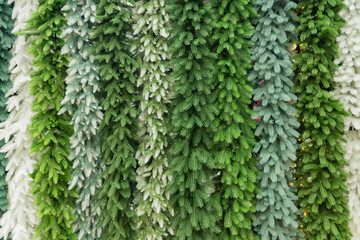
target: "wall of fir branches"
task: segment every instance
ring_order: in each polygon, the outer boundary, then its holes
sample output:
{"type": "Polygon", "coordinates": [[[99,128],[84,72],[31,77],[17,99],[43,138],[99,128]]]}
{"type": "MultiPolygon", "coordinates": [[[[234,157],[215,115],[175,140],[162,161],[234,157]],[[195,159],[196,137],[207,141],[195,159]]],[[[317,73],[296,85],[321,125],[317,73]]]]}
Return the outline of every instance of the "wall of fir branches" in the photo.
{"type": "Polygon", "coordinates": [[[0,239],[27,240],[166,240],[360,240],[360,0],[62,0],[0,0],[0,239]]]}

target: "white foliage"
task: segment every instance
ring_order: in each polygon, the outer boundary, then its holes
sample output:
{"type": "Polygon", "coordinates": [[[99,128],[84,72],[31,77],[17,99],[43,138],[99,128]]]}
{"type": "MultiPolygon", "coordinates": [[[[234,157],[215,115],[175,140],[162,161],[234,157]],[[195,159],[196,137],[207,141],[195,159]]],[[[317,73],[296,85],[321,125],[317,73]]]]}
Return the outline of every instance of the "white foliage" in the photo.
{"type": "Polygon", "coordinates": [[[349,8],[341,10],[340,14],[345,20],[345,24],[340,35],[337,39],[339,46],[340,58],[335,62],[340,65],[335,74],[335,81],[337,82],[338,86],[334,92],[334,96],[339,99],[351,116],[345,119],[345,131],[352,127],[357,130],[360,130],[360,23],[360,4],[358,0],[346,0],[345,2],[349,8]]]}
{"type": "MultiPolygon", "coordinates": [[[[31,41],[25,41],[24,36],[18,36],[14,44],[12,51],[14,56],[10,62],[11,79],[13,83],[13,87],[8,92],[9,99],[7,103],[7,109],[10,113],[5,122],[0,125],[0,139],[4,139],[6,143],[0,151],[5,153],[8,159],[8,163],[6,167],[7,173],[6,180],[8,184],[8,197],[9,205],[8,209],[1,218],[1,223],[0,236],[5,239],[22,240],[33,239],[35,234],[34,230],[39,221],[34,203],[34,197],[29,191],[31,187],[30,184],[31,179],[29,174],[33,172],[34,166],[37,161],[37,156],[29,154],[31,143],[28,128],[30,124],[30,120],[33,115],[31,108],[33,98],[30,94],[28,83],[30,79],[30,74],[34,69],[32,65],[33,56],[27,53],[31,41]]],[[[9,3],[14,3],[13,14],[12,18],[16,19],[13,32],[19,32],[28,26],[26,22],[38,6],[38,0],[10,0],[9,3]]]]}
{"type": "Polygon", "coordinates": [[[137,193],[134,201],[137,206],[136,212],[140,218],[139,225],[139,239],[144,240],[160,240],[172,233],[170,226],[168,217],[171,211],[168,204],[168,195],[165,189],[168,179],[166,168],[167,169],[168,160],[163,149],[167,146],[167,136],[166,127],[164,123],[167,112],[166,104],[169,103],[169,80],[167,76],[166,62],[170,57],[167,52],[168,24],[169,19],[165,9],[165,0],[148,0],[138,2],[135,11],[135,21],[134,32],[138,37],[140,41],[139,51],[142,58],[142,67],[137,85],[142,87],[142,95],[144,99],[141,102],[141,113],[139,117],[142,131],[139,134],[141,138],[141,142],[136,155],[139,165],[137,172],[137,193]]]}
{"type": "Polygon", "coordinates": [[[348,197],[349,199],[349,207],[351,220],[350,224],[351,230],[353,234],[353,240],[360,240],[360,131],[350,131],[345,134],[345,138],[347,139],[347,143],[343,143],[344,151],[344,156],[345,160],[349,162],[349,166],[346,169],[349,174],[349,176],[347,180],[347,184],[350,192],[348,197]]]}
{"type": "Polygon", "coordinates": [[[337,39],[339,46],[340,56],[336,63],[340,65],[335,74],[335,80],[337,83],[337,87],[334,92],[334,96],[339,99],[346,109],[352,116],[345,118],[345,138],[347,142],[343,144],[345,160],[350,164],[346,169],[349,174],[347,181],[349,189],[349,207],[351,220],[350,225],[353,235],[353,240],[360,240],[360,23],[360,1],[356,0],[345,0],[344,3],[348,6],[339,13],[345,20],[345,24],[342,29],[342,33],[337,39]]]}

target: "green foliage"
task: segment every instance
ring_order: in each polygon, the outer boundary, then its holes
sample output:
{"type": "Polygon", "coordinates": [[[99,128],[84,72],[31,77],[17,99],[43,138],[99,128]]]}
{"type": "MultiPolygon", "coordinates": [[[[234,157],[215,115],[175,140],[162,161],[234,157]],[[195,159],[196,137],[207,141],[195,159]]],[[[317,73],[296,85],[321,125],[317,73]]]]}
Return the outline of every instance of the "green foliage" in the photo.
{"type": "Polygon", "coordinates": [[[185,1],[179,0],[168,0],[168,10],[172,24],[172,30],[170,51],[173,59],[169,62],[173,72],[171,76],[177,95],[172,104],[172,138],[170,151],[171,157],[169,168],[171,172],[172,179],[169,183],[170,195],[170,201],[175,213],[172,219],[172,224],[175,234],[173,239],[211,240],[216,238],[216,233],[220,231],[216,223],[218,217],[217,213],[220,209],[219,200],[213,197],[214,187],[212,179],[216,173],[212,150],[214,143],[211,135],[215,127],[214,121],[215,107],[212,103],[211,97],[214,87],[212,76],[215,54],[210,51],[209,39],[212,33],[212,16],[211,5],[202,1],[190,0],[185,1]]]}
{"type": "Polygon", "coordinates": [[[290,45],[287,39],[294,36],[295,27],[294,23],[295,17],[293,10],[297,5],[291,0],[280,0],[274,1],[256,0],[256,10],[261,16],[254,20],[255,28],[252,40],[255,45],[252,49],[252,58],[254,66],[249,78],[257,83],[254,92],[254,100],[261,102],[255,109],[255,115],[259,120],[255,134],[260,138],[254,151],[259,153],[259,169],[261,173],[259,180],[261,189],[261,193],[257,195],[257,219],[254,223],[255,229],[262,240],[290,240],[296,238],[299,234],[296,219],[298,211],[295,205],[296,197],[295,190],[290,184],[293,180],[291,169],[291,161],[296,160],[297,140],[299,134],[296,130],[299,126],[296,117],[297,111],[291,104],[298,99],[291,91],[294,84],[291,79],[293,75],[292,66],[292,59],[289,51],[290,45]]]}
{"type": "Polygon", "coordinates": [[[73,130],[69,123],[70,118],[68,114],[58,114],[63,97],[65,93],[65,78],[68,61],[68,57],[60,54],[64,41],[60,39],[61,29],[66,23],[65,18],[61,9],[65,4],[65,0],[45,0],[40,2],[39,9],[33,13],[29,21],[29,28],[26,29],[25,35],[34,37],[29,52],[35,56],[33,63],[37,69],[31,76],[32,78],[29,85],[34,98],[32,109],[35,114],[29,127],[33,143],[31,148],[31,152],[40,153],[40,159],[36,165],[34,171],[31,175],[33,184],[32,192],[35,196],[35,204],[38,208],[40,222],[36,229],[35,239],[40,236],[41,239],[77,239],[70,225],[76,218],[73,212],[73,204],[77,195],[75,189],[68,191],[68,183],[71,177],[72,165],[68,159],[70,143],[68,138],[72,135],[73,130]]]}
{"type": "Polygon", "coordinates": [[[74,126],[74,134],[70,137],[71,148],[69,159],[73,160],[73,168],[72,177],[69,188],[76,188],[79,195],[75,205],[75,212],[78,216],[77,221],[73,223],[74,230],[80,239],[92,240],[96,239],[100,236],[101,228],[98,228],[98,224],[100,212],[94,195],[100,186],[99,175],[101,171],[99,155],[100,155],[100,144],[98,134],[98,126],[103,116],[99,104],[99,102],[95,94],[99,91],[99,77],[97,73],[93,55],[89,54],[91,47],[89,40],[90,30],[95,21],[96,5],[92,0],[82,1],[72,0],[68,0],[63,10],[69,11],[66,16],[68,23],[62,35],[66,42],[62,49],[62,53],[71,55],[70,66],[68,70],[68,75],[65,80],[67,84],[65,97],[62,102],[63,107],[61,111],[68,111],[72,116],[71,124],[74,126]]]}
{"type": "Polygon", "coordinates": [[[101,209],[100,222],[103,227],[101,238],[106,240],[111,239],[137,240],[137,219],[132,202],[132,184],[135,180],[136,174],[135,170],[136,164],[135,153],[138,142],[138,110],[134,104],[139,100],[135,88],[137,80],[134,71],[137,67],[137,63],[130,49],[130,43],[129,35],[132,31],[131,20],[133,1],[107,0],[99,0],[97,4],[96,24],[93,29],[93,47],[100,77],[100,92],[103,98],[101,105],[104,111],[104,118],[100,125],[102,148],[102,153],[105,169],[102,175],[103,184],[98,193],[99,202],[101,209]]]}
{"type": "MultiPolygon", "coordinates": [[[[6,94],[11,87],[11,82],[9,76],[9,62],[11,58],[10,50],[14,41],[15,41],[15,37],[12,33],[14,22],[11,17],[12,13],[13,4],[9,5],[7,0],[0,0],[0,122],[4,122],[8,114],[6,108],[7,97],[5,97],[6,94]]],[[[7,191],[6,174],[5,170],[7,163],[5,153],[0,153],[0,218],[6,210],[8,206],[7,197],[7,191]]],[[[0,140],[0,149],[4,144],[4,140],[0,140]]]]}
{"type": "Polygon", "coordinates": [[[214,161],[217,169],[221,170],[218,192],[222,209],[219,226],[222,230],[219,239],[246,240],[258,238],[252,229],[252,223],[255,219],[254,214],[255,210],[256,176],[258,172],[255,165],[256,159],[251,155],[255,144],[253,132],[255,127],[255,120],[250,116],[254,113],[249,107],[252,95],[252,88],[247,78],[247,70],[251,67],[250,48],[251,44],[250,39],[252,26],[249,20],[257,15],[250,0],[243,1],[235,0],[218,0],[213,2],[213,7],[216,13],[215,22],[216,26],[213,35],[213,47],[217,55],[217,61],[214,76],[215,91],[213,96],[215,106],[218,110],[215,122],[216,128],[214,139],[216,152],[214,161]]]}
{"type": "Polygon", "coordinates": [[[328,92],[334,90],[335,84],[333,79],[336,68],[334,61],[338,56],[338,47],[336,43],[336,38],[340,32],[340,28],[343,24],[343,20],[338,14],[343,5],[341,0],[299,0],[297,11],[299,18],[299,26],[297,30],[300,37],[298,44],[299,52],[295,59],[295,86],[294,91],[298,96],[297,108],[299,113],[299,119],[302,123],[301,130],[302,149],[299,153],[296,172],[296,185],[299,189],[299,204],[305,215],[301,218],[300,229],[305,232],[305,239],[334,240],[346,240],[351,239],[351,233],[349,229],[349,215],[347,195],[348,191],[345,183],[347,176],[343,168],[346,163],[343,158],[343,150],[340,144],[343,138],[344,128],[344,117],[348,115],[341,104],[328,92]]]}

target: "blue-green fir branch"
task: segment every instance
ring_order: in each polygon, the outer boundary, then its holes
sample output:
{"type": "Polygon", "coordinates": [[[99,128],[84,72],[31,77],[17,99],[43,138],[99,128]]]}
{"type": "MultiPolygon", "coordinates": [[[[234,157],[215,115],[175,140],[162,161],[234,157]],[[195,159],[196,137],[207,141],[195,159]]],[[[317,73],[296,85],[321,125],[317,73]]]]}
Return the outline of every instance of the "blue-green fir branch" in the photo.
{"type": "MultiPolygon", "coordinates": [[[[12,17],[13,4],[8,4],[8,0],[0,0],[0,123],[5,121],[7,117],[8,113],[6,109],[6,103],[8,98],[6,95],[12,85],[10,80],[9,73],[9,63],[12,57],[10,50],[15,40],[15,36],[12,32],[14,25],[14,21],[12,17]]],[[[0,153],[0,218],[8,208],[7,191],[6,174],[5,170],[7,163],[7,159],[5,153],[0,153]]],[[[4,146],[4,141],[3,138],[0,142],[0,147],[4,146]]]]}
{"type": "Polygon", "coordinates": [[[91,44],[89,39],[91,32],[91,28],[95,22],[96,6],[93,0],[84,1],[68,0],[66,4],[62,10],[66,12],[67,25],[63,31],[62,38],[66,41],[62,49],[62,53],[70,55],[70,61],[66,79],[66,93],[62,103],[63,107],[60,112],[66,111],[72,115],[71,123],[74,128],[74,134],[70,137],[71,147],[69,158],[73,163],[73,167],[72,178],[70,182],[70,189],[75,187],[79,196],[75,205],[75,212],[77,219],[74,223],[74,230],[79,239],[93,240],[100,238],[101,230],[99,223],[99,216],[100,212],[95,196],[95,192],[100,188],[99,174],[101,173],[100,160],[100,142],[98,136],[98,128],[103,116],[96,94],[99,90],[99,78],[94,61],[95,61],[94,55],[90,54],[91,44]]]}
{"type": "Polygon", "coordinates": [[[295,27],[294,23],[295,19],[294,9],[297,5],[291,0],[277,0],[273,1],[257,0],[255,7],[260,16],[253,21],[255,27],[252,39],[254,45],[252,52],[253,69],[249,77],[255,82],[254,100],[261,102],[255,109],[255,117],[259,118],[255,134],[259,139],[255,149],[259,156],[259,168],[260,172],[259,181],[261,192],[257,196],[257,210],[256,215],[257,219],[254,223],[255,230],[262,240],[290,240],[299,236],[297,218],[298,211],[295,205],[297,198],[292,183],[293,179],[291,167],[293,162],[296,158],[297,142],[299,135],[297,131],[299,124],[296,118],[297,114],[296,110],[291,104],[298,99],[291,91],[293,85],[292,57],[290,53],[291,45],[287,40],[294,37],[295,27]]]}

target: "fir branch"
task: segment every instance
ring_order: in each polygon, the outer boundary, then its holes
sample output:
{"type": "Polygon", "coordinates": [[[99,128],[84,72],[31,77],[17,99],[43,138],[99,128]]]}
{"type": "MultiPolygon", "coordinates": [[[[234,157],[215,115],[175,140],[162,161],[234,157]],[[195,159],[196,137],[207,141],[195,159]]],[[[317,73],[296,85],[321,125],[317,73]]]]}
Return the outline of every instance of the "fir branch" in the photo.
{"type": "Polygon", "coordinates": [[[103,184],[98,193],[99,203],[101,208],[100,223],[103,228],[100,239],[129,240],[137,240],[137,219],[132,201],[133,184],[136,177],[136,166],[135,153],[138,143],[138,110],[136,106],[138,98],[135,88],[137,79],[134,71],[138,68],[137,63],[130,48],[132,39],[130,35],[132,31],[131,11],[135,3],[131,1],[121,0],[99,0],[97,4],[96,24],[93,29],[93,48],[100,78],[100,86],[102,98],[101,105],[104,111],[104,118],[100,125],[102,148],[102,153],[105,169],[102,175],[103,184]]]}
{"type": "MultiPolygon", "coordinates": [[[[14,25],[14,21],[11,16],[12,16],[13,4],[9,4],[7,0],[0,0],[0,123],[2,123],[6,120],[8,113],[6,109],[6,103],[8,99],[7,93],[11,87],[11,81],[9,75],[9,63],[12,56],[10,50],[15,40],[15,37],[12,32],[14,25]]],[[[0,218],[8,209],[8,202],[7,197],[8,187],[6,181],[6,172],[5,170],[8,160],[4,153],[2,151],[0,154],[0,218]]],[[[5,143],[4,140],[0,140],[0,147],[3,147],[5,143]]]]}
{"type": "MultiPolygon", "coordinates": [[[[30,75],[34,70],[32,65],[33,57],[27,53],[30,43],[21,35],[16,38],[13,48],[14,55],[10,62],[11,78],[13,85],[11,89],[6,93],[9,98],[7,105],[7,109],[9,115],[5,122],[0,125],[0,138],[5,140],[6,143],[0,151],[5,152],[9,161],[6,167],[8,171],[6,178],[9,189],[8,193],[9,207],[1,219],[1,223],[0,236],[6,238],[10,237],[14,240],[34,239],[34,229],[38,223],[38,219],[34,205],[34,196],[29,192],[30,176],[38,159],[34,154],[29,154],[31,144],[30,135],[28,131],[32,115],[31,106],[33,98],[30,94],[29,83],[30,75]]],[[[16,19],[13,32],[20,32],[29,25],[25,23],[36,9],[38,5],[38,1],[18,0],[13,0],[14,7],[12,17],[16,19]]]]}
{"type": "Polygon", "coordinates": [[[259,180],[261,191],[257,196],[257,219],[253,224],[261,239],[268,240],[290,240],[299,236],[297,218],[298,211],[295,205],[297,198],[295,190],[292,186],[293,178],[291,170],[292,161],[296,161],[297,139],[299,135],[296,129],[300,126],[296,118],[297,114],[296,110],[292,105],[298,98],[290,91],[294,85],[292,81],[293,74],[292,67],[292,57],[289,51],[291,46],[287,39],[294,37],[295,27],[294,23],[295,17],[293,10],[297,5],[291,0],[278,0],[274,1],[256,0],[256,9],[260,16],[254,20],[255,28],[252,40],[255,44],[252,50],[253,70],[249,76],[256,84],[254,91],[254,101],[262,101],[255,109],[255,117],[259,119],[255,134],[260,138],[254,151],[259,153],[259,168],[261,172],[259,180]]]}
{"type": "Polygon", "coordinates": [[[338,14],[345,19],[345,24],[342,28],[341,34],[337,39],[339,47],[340,57],[334,62],[340,65],[335,74],[334,80],[339,84],[333,92],[334,96],[343,104],[345,109],[350,113],[350,116],[345,118],[345,137],[346,141],[342,145],[345,151],[344,158],[350,164],[346,169],[349,175],[347,182],[350,192],[348,198],[349,198],[350,218],[351,218],[350,227],[352,231],[354,240],[360,238],[360,194],[358,190],[360,186],[359,184],[360,168],[359,162],[360,162],[360,101],[360,50],[358,46],[360,34],[360,5],[359,1],[353,0],[346,0],[346,7],[338,14]]]}
{"type": "Polygon", "coordinates": [[[95,193],[100,187],[99,175],[101,171],[99,155],[100,155],[100,142],[97,134],[99,125],[103,116],[96,94],[99,90],[99,78],[94,61],[94,56],[90,54],[91,46],[89,40],[91,27],[95,23],[96,5],[92,0],[84,1],[68,0],[62,11],[68,11],[66,17],[67,21],[67,25],[61,37],[66,41],[62,49],[62,54],[70,54],[70,66],[65,81],[67,85],[65,97],[62,102],[63,107],[60,112],[65,111],[72,115],[72,119],[70,123],[74,126],[74,134],[70,137],[71,147],[69,159],[73,162],[73,167],[72,178],[70,182],[70,189],[76,188],[79,196],[75,205],[75,212],[78,217],[74,224],[74,229],[80,239],[94,240],[99,238],[101,233],[101,228],[98,228],[100,211],[95,197],[95,193]]]}
{"type": "Polygon", "coordinates": [[[26,29],[25,36],[35,36],[31,43],[30,52],[35,56],[33,64],[36,68],[35,72],[31,74],[30,93],[35,97],[31,107],[35,114],[29,127],[32,141],[31,152],[40,154],[40,158],[32,174],[33,184],[32,192],[35,196],[35,204],[38,208],[40,222],[36,229],[36,234],[34,238],[49,239],[77,239],[70,224],[77,218],[73,213],[73,204],[77,195],[75,189],[68,190],[72,169],[72,161],[68,160],[70,144],[69,138],[74,132],[69,122],[71,117],[66,113],[58,114],[61,106],[61,102],[65,94],[65,79],[69,56],[60,54],[65,41],[59,38],[66,20],[61,9],[65,5],[65,0],[45,0],[40,2],[38,10],[33,13],[29,21],[30,26],[26,29]]]}
{"type": "Polygon", "coordinates": [[[294,92],[298,95],[297,107],[301,124],[301,149],[298,153],[298,159],[296,163],[296,186],[299,190],[299,205],[304,214],[300,219],[300,230],[305,232],[305,239],[335,239],[348,240],[352,238],[349,226],[348,189],[345,183],[347,175],[343,168],[346,164],[343,157],[343,149],[341,143],[344,132],[344,117],[349,116],[342,104],[328,92],[335,89],[334,74],[337,67],[334,61],[338,56],[338,47],[335,39],[339,35],[343,20],[338,13],[343,7],[342,0],[300,0],[297,9],[299,25],[297,29],[300,38],[297,44],[300,45],[300,52],[295,58],[294,66],[295,72],[295,83],[294,92]]]}
{"type": "Polygon", "coordinates": [[[251,44],[250,40],[252,27],[250,19],[257,15],[250,0],[243,1],[235,0],[219,0],[212,3],[216,13],[214,34],[213,35],[213,48],[217,55],[217,60],[214,78],[215,87],[214,100],[215,106],[218,110],[216,118],[216,129],[214,139],[216,146],[215,164],[217,168],[221,170],[218,191],[222,208],[222,217],[218,224],[221,229],[220,238],[232,240],[241,239],[245,240],[258,238],[252,229],[252,223],[255,219],[254,212],[255,212],[256,176],[258,172],[255,165],[256,159],[251,155],[255,144],[253,132],[255,127],[255,122],[251,116],[254,112],[248,107],[251,102],[252,90],[251,84],[247,77],[247,71],[251,66],[250,48],[251,44]]]}
{"type": "Polygon", "coordinates": [[[169,0],[168,7],[172,24],[172,30],[170,51],[173,59],[169,62],[173,72],[171,76],[177,95],[172,104],[171,114],[172,118],[172,142],[170,150],[171,157],[170,166],[172,179],[169,184],[169,190],[171,194],[170,201],[175,213],[171,221],[175,234],[172,239],[205,240],[215,239],[220,229],[216,224],[220,207],[218,199],[213,198],[214,184],[212,179],[215,175],[213,153],[214,142],[211,135],[215,128],[214,117],[216,110],[212,102],[211,97],[214,87],[212,77],[215,54],[210,49],[209,39],[213,31],[212,20],[213,12],[209,3],[192,0],[187,1],[177,0],[169,0]]]}
{"type": "Polygon", "coordinates": [[[139,217],[139,234],[138,239],[147,240],[161,240],[173,233],[170,224],[169,216],[172,211],[169,205],[169,195],[165,188],[169,180],[168,171],[168,156],[165,150],[168,144],[168,122],[169,88],[171,84],[168,75],[167,61],[171,58],[168,52],[167,40],[169,28],[168,25],[169,18],[165,8],[165,0],[147,0],[138,2],[135,11],[135,27],[134,33],[139,40],[139,57],[141,60],[141,70],[137,85],[142,88],[141,113],[139,118],[141,130],[139,134],[140,138],[140,144],[136,154],[136,158],[139,166],[137,170],[137,191],[134,201],[136,205],[136,210],[139,217]]]}

